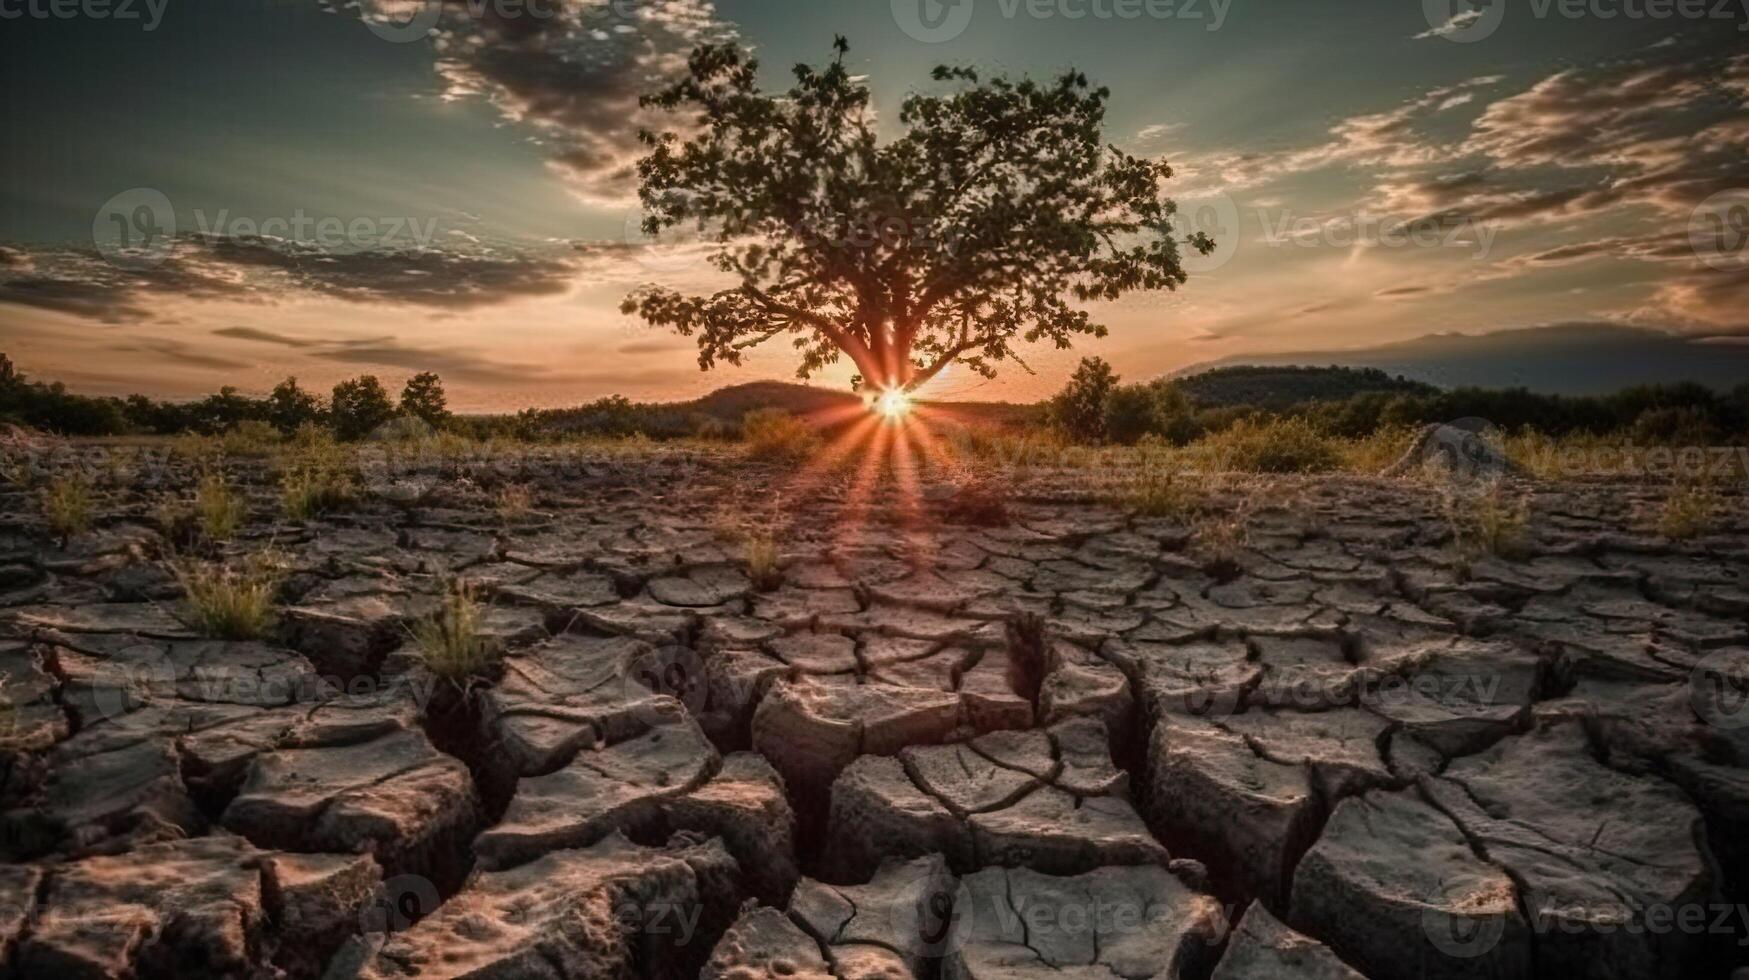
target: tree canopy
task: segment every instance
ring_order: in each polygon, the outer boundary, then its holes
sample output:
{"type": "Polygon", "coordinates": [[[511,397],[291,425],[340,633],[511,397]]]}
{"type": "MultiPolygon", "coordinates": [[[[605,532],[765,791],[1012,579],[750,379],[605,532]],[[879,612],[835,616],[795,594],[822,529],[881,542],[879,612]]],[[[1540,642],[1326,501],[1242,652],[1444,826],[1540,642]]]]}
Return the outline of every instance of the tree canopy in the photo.
{"type": "Polygon", "coordinates": [[[680,130],[641,134],[651,151],[638,165],[647,234],[691,223],[714,244],[711,262],[739,284],[703,297],[648,284],[626,298],[624,310],[698,340],[700,368],[741,362],[745,350],[785,336],[799,352],[801,378],[848,356],[862,381],[879,389],[914,389],[957,362],[988,378],[1025,343],[1047,342],[1066,349],[1080,336],[1105,336],[1085,305],[1139,290],[1174,289],[1186,282],[1180,244],[1208,253],[1214,244],[1205,234],[1176,239],[1169,228],[1175,205],[1160,192],[1173,170],[1164,162],[1133,157],[1101,141],[1108,92],[1072,71],[1049,83],[982,76],[972,68],[936,68],[932,77],[949,91],[907,96],[897,118],[902,134],[879,141],[868,87],[846,68],[847,42],[837,39],[834,60],[822,69],[798,64],[793,87],[780,95],[758,89],[757,63],[735,45],[705,45],[691,53],[686,76],[643,102],[686,117],[680,130]]]}

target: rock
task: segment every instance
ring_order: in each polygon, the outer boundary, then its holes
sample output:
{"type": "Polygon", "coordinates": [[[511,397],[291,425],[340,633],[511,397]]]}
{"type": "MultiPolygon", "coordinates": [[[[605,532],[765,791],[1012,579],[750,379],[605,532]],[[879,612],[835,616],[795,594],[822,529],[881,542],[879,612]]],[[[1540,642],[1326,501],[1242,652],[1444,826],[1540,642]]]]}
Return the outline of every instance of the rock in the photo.
{"type": "Polygon", "coordinates": [[[1323,816],[1323,807],[1306,768],[1260,757],[1240,736],[1193,722],[1161,721],[1149,742],[1145,812],[1151,829],[1179,852],[1207,863],[1216,876],[1234,882],[1245,894],[1273,903],[1285,902],[1299,858],[1313,843],[1323,816]]]}
{"type": "Polygon", "coordinates": [[[663,809],[670,829],[687,830],[721,838],[741,867],[748,887],[759,900],[776,907],[786,903],[799,875],[795,851],[795,820],[781,778],[763,758],[746,752],[727,755],[717,776],[692,792],[665,802],[663,809]]]}
{"type": "Polygon", "coordinates": [[[358,927],[360,909],[375,889],[376,869],[368,860],[335,856],[289,859],[259,852],[237,837],[213,836],[146,846],[123,855],[94,857],[53,869],[34,921],[17,954],[17,968],[22,976],[103,977],[107,978],[177,976],[246,977],[275,975],[275,963],[310,977],[323,946],[332,947],[358,927]]]}
{"type": "Polygon", "coordinates": [[[1521,914],[1513,879],[1478,857],[1453,822],[1411,792],[1375,792],[1344,801],[1336,808],[1316,845],[1304,857],[1294,875],[1289,922],[1298,929],[1325,940],[1336,953],[1371,977],[1466,978],[1480,976],[1523,979],[1532,976],[1533,942],[1530,927],[1521,914]]]}
{"type": "Polygon", "coordinates": [[[503,750],[511,776],[533,776],[554,772],[584,748],[625,740],[648,726],[645,718],[667,714],[648,687],[637,683],[638,668],[654,659],[656,647],[631,637],[600,638],[566,633],[536,647],[504,658],[503,679],[482,694],[482,735],[503,750]]]}
{"type": "Polygon", "coordinates": [[[1507,477],[1521,477],[1525,475],[1523,468],[1504,453],[1497,432],[1479,420],[1467,419],[1452,424],[1431,424],[1423,427],[1403,455],[1380,474],[1385,477],[1395,478],[1431,471],[1446,472],[1452,479],[1472,483],[1488,483],[1507,477]]]}
{"type": "Polygon", "coordinates": [[[903,748],[898,766],[878,757],[861,757],[834,783],[826,846],[837,873],[852,881],[864,879],[884,857],[906,858],[940,852],[957,871],[987,864],[1025,866],[1053,873],[1072,874],[1108,864],[1166,863],[1169,855],[1147,832],[1127,798],[1127,783],[1110,763],[1103,726],[1094,719],[1076,719],[1044,733],[1000,732],[953,745],[903,748]]]}
{"type": "Polygon", "coordinates": [[[1074,877],[1054,877],[1023,868],[990,868],[965,877],[957,893],[942,974],[946,980],[996,980],[1000,978],[1060,978],[1066,976],[1109,976],[1166,980],[1204,975],[1227,932],[1221,907],[1212,897],[1192,891],[1163,867],[1105,867],[1074,877]]]}
{"type": "Polygon", "coordinates": [[[957,882],[938,854],[905,862],[889,861],[880,866],[866,885],[832,886],[806,878],[798,885],[789,907],[790,918],[824,949],[833,974],[844,980],[902,980],[907,977],[925,977],[944,951],[957,882]]]}
{"type": "Polygon", "coordinates": [[[221,823],[261,846],[286,850],[372,854],[390,875],[409,873],[440,881],[454,881],[466,864],[460,852],[479,821],[479,804],[471,777],[460,761],[438,752],[417,728],[399,728],[365,738],[331,737],[334,733],[307,729],[289,738],[282,746],[256,756],[237,797],[225,808],[221,823]]]}
{"type": "Polygon", "coordinates": [[[1648,909],[1678,910],[1707,906],[1718,898],[1699,811],[1680,791],[1658,780],[1634,778],[1597,763],[1578,724],[1557,724],[1503,743],[1484,753],[1454,761],[1442,778],[1428,781],[1428,792],[1495,863],[1508,871],[1523,891],[1522,900],[1538,933],[1538,969],[1571,976],[1607,975],[1680,978],[1705,939],[1686,930],[1661,928],[1647,919],[1648,909]]]}
{"type": "Polygon", "coordinates": [[[576,976],[677,978],[693,975],[716,936],[708,927],[732,915],[734,906],[722,907],[724,882],[736,875],[733,859],[717,844],[640,848],[615,834],[584,850],[559,850],[510,870],[474,874],[459,894],[410,927],[357,940],[339,954],[327,975],[332,980],[385,980],[408,977],[535,978],[576,976]]]}
{"type": "Polygon", "coordinates": [[[1449,757],[1473,753],[1528,725],[1531,705],[1545,686],[1546,667],[1540,659],[1508,643],[1459,640],[1436,652],[1415,654],[1378,665],[1387,672],[1367,685],[1361,696],[1364,705],[1385,719],[1398,725],[1449,757]]]}
{"type": "Polygon", "coordinates": [[[1364,976],[1347,965],[1323,944],[1282,924],[1262,904],[1254,903],[1247,910],[1232,934],[1228,948],[1215,971],[1212,980],[1365,980],[1364,976]]]}
{"type": "Polygon", "coordinates": [[[718,943],[700,976],[701,980],[835,980],[831,968],[821,953],[819,944],[799,927],[784,913],[774,908],[760,907],[743,914],[718,943]]]}

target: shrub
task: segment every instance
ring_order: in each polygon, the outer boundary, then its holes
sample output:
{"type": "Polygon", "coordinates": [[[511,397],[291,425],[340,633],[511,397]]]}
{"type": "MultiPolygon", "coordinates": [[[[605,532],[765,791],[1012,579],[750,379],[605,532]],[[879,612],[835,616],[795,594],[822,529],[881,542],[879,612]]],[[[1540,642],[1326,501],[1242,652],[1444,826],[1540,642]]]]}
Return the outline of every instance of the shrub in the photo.
{"type": "Polygon", "coordinates": [[[1109,393],[1104,402],[1101,426],[1105,437],[1111,441],[1124,445],[1133,445],[1146,435],[1159,434],[1164,425],[1159,404],[1153,387],[1145,385],[1129,385],[1116,388],[1109,393]]]}
{"type": "Polygon", "coordinates": [[[412,626],[412,641],[429,669],[438,677],[460,684],[473,677],[482,676],[495,661],[498,651],[496,643],[483,634],[485,608],[477,599],[472,589],[458,584],[447,593],[438,613],[412,626]]]}
{"type": "Polygon", "coordinates": [[[220,435],[217,440],[217,448],[227,455],[244,456],[264,456],[269,454],[281,443],[281,433],[270,423],[257,420],[247,420],[238,423],[220,435]]]}
{"type": "Polygon", "coordinates": [[[1046,410],[1051,424],[1079,440],[1096,443],[1105,437],[1105,406],[1108,397],[1116,387],[1119,379],[1105,361],[1097,357],[1083,358],[1063,390],[1051,400],[1046,410]]]}
{"type": "Polygon", "coordinates": [[[51,532],[61,538],[63,546],[74,536],[88,531],[93,524],[96,505],[94,488],[86,475],[76,474],[52,478],[40,493],[40,503],[43,516],[51,532]]]}
{"type": "Polygon", "coordinates": [[[1693,406],[1651,408],[1644,411],[1636,418],[1630,431],[1631,441],[1636,444],[1664,444],[1676,446],[1699,446],[1710,445],[1717,441],[1721,434],[1708,412],[1693,406]]]}
{"type": "Polygon", "coordinates": [[[776,409],[759,409],[747,413],[742,420],[742,435],[748,454],[756,458],[795,461],[811,455],[819,448],[819,438],[811,427],[787,413],[776,409]]]}
{"type": "Polygon", "coordinates": [[[1239,560],[1248,541],[1251,506],[1251,501],[1247,498],[1241,500],[1231,513],[1209,513],[1198,519],[1193,526],[1191,542],[1192,552],[1200,561],[1205,571],[1214,578],[1225,581],[1237,577],[1241,571],[1239,560]]]}
{"type": "Polygon", "coordinates": [[[1005,527],[1011,523],[1008,495],[1004,487],[991,480],[974,478],[961,480],[944,503],[944,517],[953,523],[978,527],[1005,527]]]}
{"type": "Polygon", "coordinates": [[[290,436],[307,426],[319,426],[323,419],[324,411],[320,397],[301,388],[295,377],[289,377],[273,389],[266,402],[266,413],[268,421],[284,435],[290,436]]]}
{"type": "Polygon", "coordinates": [[[208,638],[227,640],[252,640],[265,638],[272,629],[275,617],[274,603],[281,577],[281,567],[275,555],[264,553],[251,557],[239,567],[218,563],[182,562],[172,564],[173,572],[185,591],[189,625],[208,638]]]}
{"type": "Polygon", "coordinates": [[[1321,473],[1338,469],[1343,459],[1335,442],[1300,417],[1257,421],[1240,421],[1224,431],[1204,438],[1197,444],[1214,457],[1212,461],[1226,468],[1243,472],[1275,474],[1321,473]]]}
{"type": "Polygon", "coordinates": [[[222,474],[215,471],[205,475],[197,486],[194,504],[194,516],[203,535],[211,541],[221,542],[231,539],[245,522],[247,515],[247,504],[244,498],[231,487],[222,474]]]}

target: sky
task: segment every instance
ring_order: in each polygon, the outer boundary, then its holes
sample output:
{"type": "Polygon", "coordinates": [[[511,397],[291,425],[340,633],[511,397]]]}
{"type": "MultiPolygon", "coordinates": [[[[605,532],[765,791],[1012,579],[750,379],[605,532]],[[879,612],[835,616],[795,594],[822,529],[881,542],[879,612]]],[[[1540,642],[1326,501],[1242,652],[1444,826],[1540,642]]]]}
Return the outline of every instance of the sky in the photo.
{"type": "MultiPolygon", "coordinates": [[[[643,401],[691,398],[728,383],[794,377],[796,361],[780,340],[738,366],[700,372],[693,343],[618,312],[620,299],[646,281],[699,292],[722,287],[696,241],[645,238],[635,195],[636,130],[654,122],[637,98],[674,74],[697,43],[733,41],[755,52],[766,87],[786,89],[795,62],[823,63],[841,34],[889,133],[907,92],[935,90],[928,73],[938,63],[1044,78],[1075,68],[1111,90],[1106,139],[1124,151],[1167,160],[1186,229],[1211,231],[1219,244],[1177,292],[1139,293],[1092,308],[1111,335],[1068,351],[1036,350],[993,381],[950,370],[929,394],[946,399],[1033,400],[1057,389],[1082,355],[1101,355],[1132,381],[1233,354],[1368,346],[1440,332],[1480,332],[1574,321],[1613,321],[1706,337],[1749,332],[1749,0],[1398,0],[361,0],[0,0],[0,347],[28,374],[94,393],[195,397],[227,384],[261,393],[289,374],[316,388],[367,372],[393,384],[422,369],[443,375],[454,407],[474,411],[570,405],[617,392],[643,401]]],[[[813,383],[845,385],[848,364],[813,383]]]]}

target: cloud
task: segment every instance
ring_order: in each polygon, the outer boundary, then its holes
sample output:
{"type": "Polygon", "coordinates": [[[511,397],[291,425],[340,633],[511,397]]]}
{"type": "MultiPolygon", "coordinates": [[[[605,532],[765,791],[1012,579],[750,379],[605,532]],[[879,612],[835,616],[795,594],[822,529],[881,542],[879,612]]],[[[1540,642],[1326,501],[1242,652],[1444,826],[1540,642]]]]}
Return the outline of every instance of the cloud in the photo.
{"type": "Polygon", "coordinates": [[[1455,14],[1444,23],[1421,33],[1412,36],[1412,40],[1419,40],[1444,37],[1456,34],[1468,28],[1481,20],[1485,12],[1478,8],[1469,8],[1455,14]]]}
{"type": "Polygon", "coordinates": [[[684,338],[663,338],[641,339],[622,344],[616,349],[617,353],[626,355],[659,354],[674,353],[692,348],[692,343],[684,338]]]}
{"type": "Polygon", "coordinates": [[[350,302],[401,305],[449,311],[467,310],[521,299],[563,294],[573,287],[580,260],[566,251],[549,256],[438,248],[341,252],[325,250],[312,244],[271,238],[188,236],[178,239],[158,264],[139,268],[113,265],[91,249],[50,248],[27,254],[25,262],[0,267],[0,302],[35,307],[115,324],[163,317],[166,306],[177,300],[227,299],[266,303],[301,293],[325,295],[350,302]]]}
{"type": "Polygon", "coordinates": [[[532,382],[573,382],[579,377],[546,366],[498,362],[471,350],[456,348],[426,348],[407,346],[395,338],[384,337],[353,341],[341,341],[325,349],[312,352],[309,356],[339,363],[382,366],[417,371],[433,371],[451,380],[486,385],[520,384],[532,382]]]}
{"type": "Polygon", "coordinates": [[[127,343],[112,345],[111,350],[122,353],[153,354],[186,366],[206,369],[236,371],[249,369],[255,366],[249,363],[190,349],[187,344],[179,341],[143,339],[127,343]]]}
{"type": "MultiPolygon", "coordinates": [[[[554,168],[564,176],[580,197],[597,203],[624,202],[635,196],[635,160],[645,151],[636,137],[640,128],[658,128],[664,115],[640,108],[638,98],[683,73],[690,52],[701,43],[733,40],[736,31],[719,20],[711,0],[596,0],[515,5],[514,9],[455,0],[446,5],[432,44],[437,53],[435,68],[444,83],[446,100],[484,99],[505,119],[525,127],[548,152],[554,168]]],[[[403,0],[362,0],[366,18],[390,17],[403,0]]]]}
{"type": "Polygon", "coordinates": [[[306,348],[316,346],[316,341],[304,340],[256,328],[241,326],[237,327],[225,328],[213,331],[213,335],[226,338],[258,342],[293,348],[306,348]]]}

